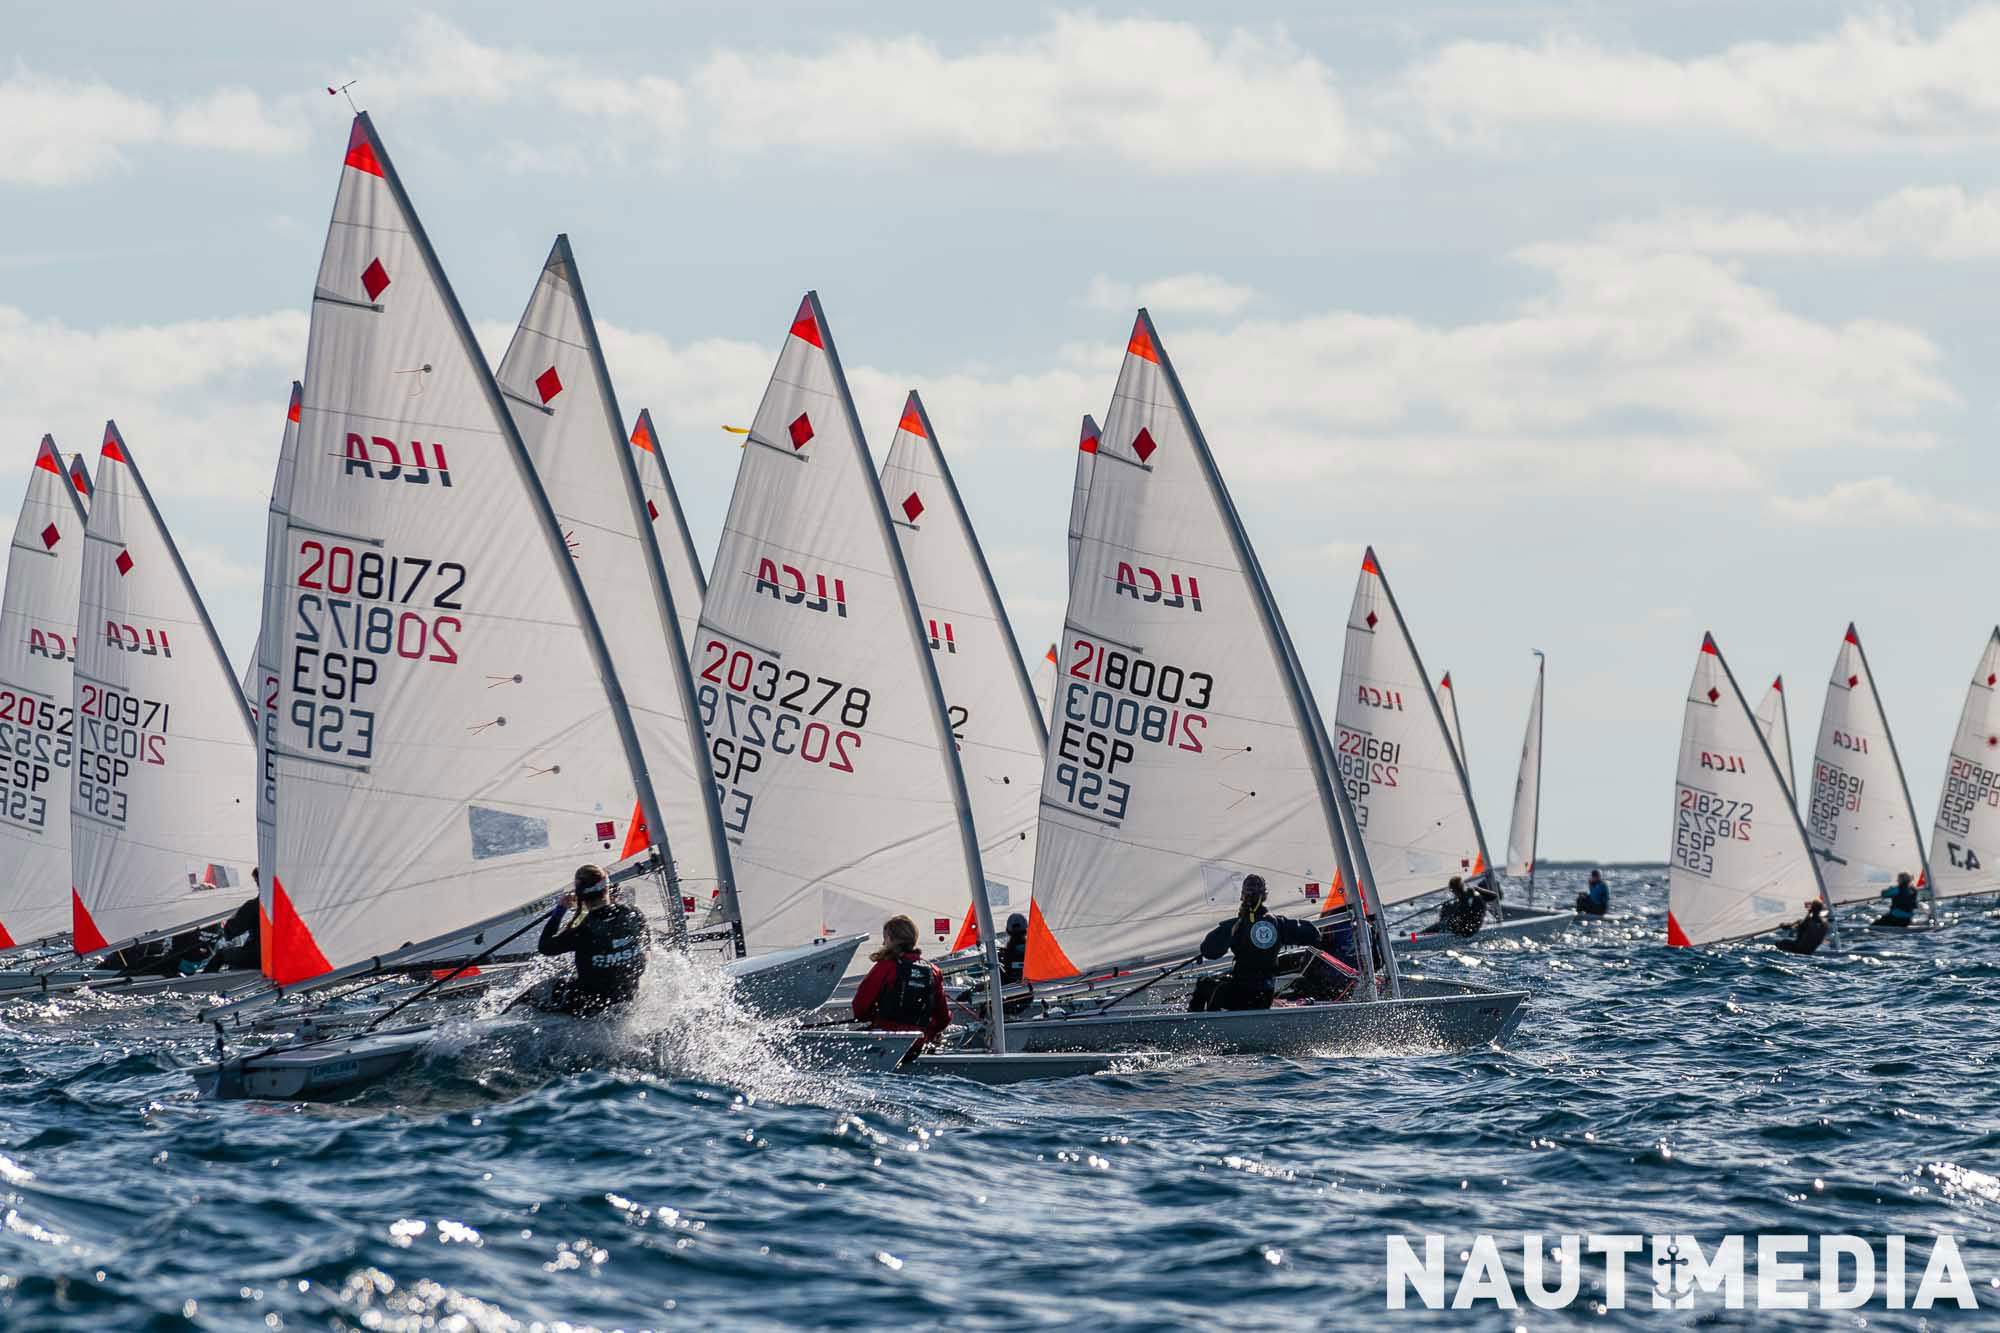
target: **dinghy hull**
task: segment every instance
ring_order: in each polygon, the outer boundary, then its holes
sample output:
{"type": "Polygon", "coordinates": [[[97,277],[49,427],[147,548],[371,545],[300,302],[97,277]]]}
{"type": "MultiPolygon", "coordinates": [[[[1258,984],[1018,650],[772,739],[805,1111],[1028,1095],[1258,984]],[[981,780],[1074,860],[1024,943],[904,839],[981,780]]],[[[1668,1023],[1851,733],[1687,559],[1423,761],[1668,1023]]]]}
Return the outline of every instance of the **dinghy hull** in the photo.
{"type": "Polygon", "coordinates": [[[869,937],[855,935],[729,962],[723,970],[734,979],[737,999],[754,1012],[766,1017],[789,1017],[813,1012],[826,1004],[843,977],[858,947],[869,937]]]}
{"type": "Polygon", "coordinates": [[[1412,932],[1395,937],[1395,949],[1399,956],[1406,953],[1469,947],[1501,941],[1540,940],[1550,938],[1569,928],[1578,919],[1571,911],[1551,911],[1521,915],[1485,924],[1476,934],[1468,936],[1432,931],[1412,932]]]}
{"type": "Polygon", "coordinates": [[[338,1099],[391,1075],[409,1063],[432,1040],[437,1028],[425,1026],[267,1051],[196,1068],[192,1072],[202,1096],[219,1099],[300,1101],[338,1099]]]}
{"type": "Polygon", "coordinates": [[[914,1074],[946,1075],[994,1085],[1095,1075],[1144,1060],[1142,1056],[1129,1052],[1040,1051],[1036,1052],[1011,1052],[1000,1055],[982,1052],[957,1052],[921,1055],[903,1067],[902,1072],[914,1074]]]}
{"type": "Polygon", "coordinates": [[[1024,1052],[1106,1051],[1121,1050],[1304,1056],[1372,1053],[1384,1050],[1466,1050],[1504,1043],[1520,1023],[1526,992],[1468,990],[1455,994],[1408,996],[1404,999],[1284,1006],[1264,1010],[1200,1013],[1153,1007],[1101,1014],[1008,1022],[1008,1042],[1024,1052]]]}

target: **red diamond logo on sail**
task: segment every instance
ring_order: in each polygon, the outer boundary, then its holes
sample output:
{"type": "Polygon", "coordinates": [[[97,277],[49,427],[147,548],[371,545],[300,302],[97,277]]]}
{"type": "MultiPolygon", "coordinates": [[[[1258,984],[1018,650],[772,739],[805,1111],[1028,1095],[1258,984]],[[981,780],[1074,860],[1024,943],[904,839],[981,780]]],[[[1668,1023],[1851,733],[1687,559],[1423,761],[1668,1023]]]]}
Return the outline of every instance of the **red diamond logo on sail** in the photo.
{"type": "Polygon", "coordinates": [[[1850,675],[1847,680],[1847,684],[1851,688],[1858,686],[1858,675],[1850,675]]]}
{"type": "Polygon", "coordinates": [[[390,284],[390,280],[378,257],[373,260],[361,275],[361,282],[371,302],[377,300],[380,294],[390,284]]]}
{"type": "Polygon", "coordinates": [[[555,367],[551,366],[535,379],[535,385],[543,403],[547,403],[560,393],[564,387],[555,367]]]}
{"type": "Polygon", "coordinates": [[[1365,615],[1365,622],[1371,631],[1376,626],[1378,619],[1376,613],[1371,610],[1365,615]]]}
{"type": "Polygon", "coordinates": [[[1143,463],[1149,460],[1151,454],[1156,450],[1157,446],[1147,429],[1142,427],[1134,441],[1132,446],[1139,459],[1143,463]]]}
{"type": "Polygon", "coordinates": [[[650,499],[647,502],[647,509],[650,520],[657,520],[659,513],[656,503],[650,499]]]}
{"type": "Polygon", "coordinates": [[[910,522],[914,523],[925,508],[918,496],[914,491],[902,502],[901,508],[910,522]]]}
{"type": "Polygon", "coordinates": [[[43,529],[40,535],[45,545],[45,549],[52,549],[60,539],[60,533],[56,526],[52,523],[43,529]]]}
{"type": "Polygon", "coordinates": [[[121,577],[129,573],[134,563],[128,551],[121,550],[120,554],[116,559],[115,563],[121,577]]]}
{"type": "Polygon", "coordinates": [[[1985,682],[1991,687],[2000,682],[2000,677],[1990,673],[1985,682]]]}
{"type": "Polygon", "coordinates": [[[1708,700],[1713,704],[1719,700],[1719,689],[1712,687],[1707,693],[1708,700]]]}
{"type": "Polygon", "coordinates": [[[789,433],[795,449],[801,448],[812,438],[814,433],[807,414],[801,413],[789,426],[789,433]]]}

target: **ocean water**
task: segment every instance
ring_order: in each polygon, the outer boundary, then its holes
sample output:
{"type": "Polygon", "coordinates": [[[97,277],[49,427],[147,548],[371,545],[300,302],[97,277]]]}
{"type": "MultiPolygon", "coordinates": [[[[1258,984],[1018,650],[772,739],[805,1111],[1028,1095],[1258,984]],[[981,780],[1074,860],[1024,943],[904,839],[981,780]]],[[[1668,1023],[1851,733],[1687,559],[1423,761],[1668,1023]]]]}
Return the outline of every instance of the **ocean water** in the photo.
{"type": "MultiPolygon", "coordinates": [[[[640,1023],[660,1037],[657,1059],[450,1033],[411,1075],[358,1101],[330,1106],[203,1102],[183,1069],[211,1047],[180,1004],[70,1000],[0,1013],[0,1325],[9,1328],[1041,1328],[1514,1326],[1918,1327],[1910,1311],[1797,1312],[1628,1310],[1603,1313],[1596,1261],[1566,1311],[1385,1312],[1385,1236],[1450,1235],[1451,1275],[1474,1232],[1499,1232],[1518,1276],[1518,1233],[1683,1233],[1834,1232],[1957,1236],[1984,1310],[1933,1312],[1931,1327],[2000,1322],[2000,1009],[2000,923],[1989,900],[1958,906],[1946,931],[1866,940],[1845,956],[1796,959],[1756,945],[1673,951],[1664,946],[1662,873],[1613,874],[1614,914],[1557,945],[1493,947],[1424,965],[1532,989],[1530,1013],[1509,1049],[1348,1059],[1179,1059],[1116,1075],[999,1090],[942,1079],[834,1078],[788,1069],[769,1035],[742,1021],[702,977],[656,967],[640,1023]]],[[[1548,892],[1567,902],[1581,876],[1557,875],[1548,892]]],[[[1629,1280],[1643,1292],[1651,1279],[1640,1257],[1629,1280]]]]}

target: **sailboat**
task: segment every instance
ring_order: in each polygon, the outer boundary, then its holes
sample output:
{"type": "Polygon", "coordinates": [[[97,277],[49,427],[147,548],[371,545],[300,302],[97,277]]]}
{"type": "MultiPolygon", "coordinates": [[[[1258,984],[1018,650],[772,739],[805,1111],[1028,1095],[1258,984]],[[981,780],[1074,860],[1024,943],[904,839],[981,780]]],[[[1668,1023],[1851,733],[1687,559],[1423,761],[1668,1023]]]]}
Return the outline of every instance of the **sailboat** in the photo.
{"type": "Polygon", "coordinates": [[[1438,703],[1447,723],[1448,733],[1457,762],[1469,772],[1469,760],[1463,738],[1451,673],[1447,670],[1441,678],[1437,694],[1438,703]]]}
{"type": "MultiPolygon", "coordinates": [[[[1038,707],[1000,596],[921,397],[910,391],[880,478],[938,677],[971,806],[988,903],[993,908],[1024,908],[1031,899],[1041,768],[1047,742],[1046,713],[1038,707]]],[[[975,910],[970,903],[951,949],[964,949],[979,939],[975,910]]]]}
{"type": "Polygon", "coordinates": [[[1044,731],[1051,715],[1059,660],[1056,646],[1052,642],[1034,673],[1032,687],[1039,716],[1044,720],[1044,731]]]}
{"type": "MultiPolygon", "coordinates": [[[[257,844],[260,969],[269,973],[272,932],[272,887],[276,877],[278,708],[283,666],[277,629],[282,623],[288,590],[267,556],[260,614],[260,628],[246,690],[255,726],[257,747],[257,844]]],[[[288,534],[287,512],[297,451],[301,413],[302,385],[293,381],[267,513],[266,551],[283,551],[288,534]]]]}
{"type": "Polygon", "coordinates": [[[1917,887],[1930,895],[1929,867],[1915,810],[1882,706],[1856,628],[1849,623],[1831,674],[1814,750],[1813,781],[1803,813],[1815,856],[1819,859],[1829,902],[1836,907],[1878,900],[1900,871],[1912,872],[1917,887]]]}
{"type": "Polygon", "coordinates": [[[1776,757],[1756,722],[1711,634],[1705,634],[1688,692],[1679,753],[1669,863],[1668,944],[1684,948],[1745,938],[1776,930],[1804,915],[1804,903],[1828,901],[1820,869],[1801,820],[1788,796],[1776,757]]]}
{"type": "Polygon", "coordinates": [[[0,848],[10,871],[0,882],[0,949],[52,944],[71,926],[69,797],[75,742],[72,695],[77,641],[77,611],[85,541],[85,509],[51,437],[41,438],[12,540],[0,606],[0,747],[16,761],[0,767],[0,848]]]}
{"type": "Polygon", "coordinates": [[[87,512],[92,490],[92,483],[87,462],[81,452],[71,456],[69,463],[69,477],[87,512]]]}
{"type": "Polygon", "coordinates": [[[647,515],[654,529],[656,545],[663,563],[685,656],[691,657],[701,609],[706,593],[706,579],[649,409],[642,407],[630,434],[629,440],[647,515]]]}
{"type": "Polygon", "coordinates": [[[1950,752],[1937,816],[1934,822],[1929,860],[1936,874],[1931,882],[1934,900],[2000,892],[2000,627],[1991,634],[1972,677],[1950,752]]]}
{"type": "MultiPolygon", "coordinates": [[[[666,930],[710,900],[721,901],[727,919],[735,918],[729,855],[713,785],[707,780],[705,746],[684,647],[676,592],[694,592],[684,568],[679,590],[667,576],[658,524],[659,502],[643,488],[647,470],[662,484],[648,417],[627,437],[567,236],[557,236],[495,378],[563,533],[564,543],[604,633],[647,773],[658,790],[677,794],[662,809],[671,856],[661,894],[634,901],[666,930]]],[[[632,812],[622,826],[621,861],[652,844],[634,778],[629,774],[617,808],[632,812]]]]}
{"type": "Polygon", "coordinates": [[[1072,503],[1068,528],[1069,568],[1073,577],[1083,532],[1083,525],[1101,432],[1093,417],[1086,413],[1082,419],[1072,492],[1072,503]]]}
{"type": "Polygon", "coordinates": [[[1796,791],[1792,745],[1787,704],[1783,688],[1782,675],[1776,676],[1754,714],[1757,725],[1771,747],[1788,795],[1796,791]]]}
{"type": "MultiPolygon", "coordinates": [[[[1244,875],[1263,875],[1274,912],[1317,908],[1321,889],[1339,872],[1380,921],[1364,858],[1350,855],[1348,815],[1307,685],[1261,570],[1149,315],[1141,309],[1128,342],[1113,403],[1096,450],[1062,640],[1060,686],[1045,770],[1026,973],[1032,983],[1083,981],[1185,957],[1221,916],[1233,915],[1244,875]]],[[[1503,1039],[1516,1021],[1524,995],[1403,982],[1385,951],[1392,998],[1380,999],[1366,931],[1362,972],[1350,1001],[1227,1013],[1188,1013],[1176,1007],[1076,1000],[1065,1014],[1009,1022],[1010,1040],[1027,1050],[1194,1047],[1226,1051],[1301,1052],[1378,1047],[1386,1041],[1458,1048],[1503,1039]]]]}
{"type": "MultiPolygon", "coordinates": [[[[240,685],[127,444],[114,423],[107,423],[82,545],[72,695],[75,752],[70,795],[71,949],[85,967],[222,921],[242,903],[255,857],[254,734],[240,685]]],[[[0,995],[43,994],[88,983],[111,990],[220,989],[241,979],[229,973],[139,976],[118,971],[48,968],[0,974],[0,995]]]]}
{"type": "MultiPolygon", "coordinates": [[[[1376,877],[1375,887],[1386,907],[1406,904],[1443,890],[1450,877],[1494,879],[1489,855],[1461,759],[1406,624],[1373,548],[1364,554],[1348,621],[1340,691],[1335,713],[1337,761],[1376,877]]],[[[1543,937],[1566,928],[1573,914],[1514,912],[1494,919],[1471,937],[1429,928],[1402,933],[1396,942],[1403,951],[1456,947],[1490,939],[1543,937]]]]}
{"type": "Polygon", "coordinates": [[[1506,874],[1526,881],[1526,901],[1532,905],[1538,844],[1543,730],[1543,716],[1546,656],[1537,649],[1537,677],[1521,752],[1510,822],[1506,874]]]}

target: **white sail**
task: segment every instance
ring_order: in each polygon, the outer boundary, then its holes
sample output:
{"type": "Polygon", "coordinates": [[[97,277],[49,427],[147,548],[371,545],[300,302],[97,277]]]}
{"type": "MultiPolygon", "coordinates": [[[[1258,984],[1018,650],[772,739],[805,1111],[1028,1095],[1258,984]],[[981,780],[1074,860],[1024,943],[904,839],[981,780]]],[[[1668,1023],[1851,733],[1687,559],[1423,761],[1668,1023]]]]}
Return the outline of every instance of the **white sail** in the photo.
{"type": "Polygon", "coordinates": [[[107,422],[82,557],[74,688],[77,749],[71,803],[73,946],[79,953],[230,912],[242,901],[256,857],[255,741],[238,677],[226,658],[196,590],[116,426],[107,422]]]}
{"type": "Polygon", "coordinates": [[[1687,697],[1680,748],[1669,861],[1668,943],[1679,948],[1745,937],[1768,931],[1804,915],[1806,901],[1825,896],[1803,826],[1789,799],[1774,758],[1711,635],[1705,634],[1687,697]]]}
{"type": "MultiPolygon", "coordinates": [[[[667,577],[656,516],[660,502],[641,488],[646,472],[663,479],[655,457],[624,430],[568,238],[558,235],[495,377],[557,518],[570,554],[604,633],[656,792],[666,797],[662,813],[685,911],[731,901],[728,858],[699,731],[676,595],[694,589],[684,574],[678,588],[667,577]]],[[[623,831],[618,860],[634,855],[651,844],[632,773],[612,762],[602,777],[623,779],[614,810],[623,831]]],[[[640,897],[639,904],[650,916],[667,917],[669,904],[640,897]]]]}
{"type": "Polygon", "coordinates": [[[615,855],[637,780],[650,827],[660,827],[650,787],[631,761],[637,749],[601,631],[520,435],[367,115],[354,120],[313,299],[300,428],[283,551],[285,602],[278,640],[277,835],[269,975],[286,984],[516,909],[568,879],[576,864],[615,855]]]}
{"type": "Polygon", "coordinates": [[[56,936],[70,926],[70,824],[68,804],[75,747],[71,677],[76,656],[78,602],[85,545],[85,510],[51,438],[41,439],[11,544],[0,608],[0,744],[7,758],[0,766],[0,850],[8,869],[0,879],[0,948],[56,936]]]}
{"type": "Polygon", "coordinates": [[[1059,662],[1056,645],[1051,644],[1033,674],[1033,688],[1038,713],[1044,721],[1045,732],[1050,717],[1059,662]]]}
{"type": "MultiPolygon", "coordinates": [[[[1031,899],[1042,760],[1047,741],[1045,713],[1039,712],[1006,613],[921,399],[910,392],[880,479],[943,693],[969,797],[990,907],[1022,911],[1031,899]]],[[[968,947],[978,936],[970,903],[952,948],[968,947]]]]}
{"type": "Polygon", "coordinates": [[[1538,653],[1537,679],[1522,747],[1510,823],[1506,872],[1511,876],[1528,878],[1531,888],[1538,845],[1539,796],[1540,792],[1545,672],[1545,659],[1538,653]]]}
{"type": "Polygon", "coordinates": [[[1900,872],[1909,871],[1921,889],[1929,884],[1919,825],[1890,732],[1855,627],[1850,623],[1834,663],[1814,749],[1813,783],[1803,815],[1831,904],[1838,906],[1877,898],[1900,872]]]}
{"type": "Polygon", "coordinates": [[[1087,413],[1082,420],[1073,486],[1072,503],[1068,528],[1068,544],[1070,567],[1073,576],[1082,532],[1100,434],[1099,426],[1087,413]]]}
{"type": "Polygon", "coordinates": [[[68,467],[68,475],[82,505],[87,513],[92,492],[92,483],[87,462],[81,452],[71,456],[68,467]]]}
{"type": "Polygon", "coordinates": [[[1755,712],[1755,719],[1760,730],[1770,745],[1780,770],[1788,795],[1796,790],[1793,754],[1786,699],[1781,675],[1774,679],[1755,712]]]}
{"type": "Polygon", "coordinates": [[[282,662],[279,650],[286,599],[287,512],[298,445],[301,415],[301,384],[293,381],[267,512],[267,531],[259,633],[252,662],[245,679],[257,742],[257,846],[260,966],[269,969],[275,856],[277,851],[277,773],[278,711],[282,662]]]}
{"type": "Polygon", "coordinates": [[[1449,737],[1460,765],[1468,764],[1454,689],[1450,672],[1446,671],[1441,678],[1437,693],[1438,703],[1446,721],[1449,737]]]}
{"type": "Polygon", "coordinates": [[[684,656],[692,657],[701,606],[706,594],[706,580],[649,408],[641,410],[628,439],[666,574],[681,634],[684,656]]]}
{"type": "Polygon", "coordinates": [[[1252,552],[1149,316],[1142,309],[1132,332],[1095,461],[1073,574],[1044,786],[1026,970],[1031,979],[1054,979],[1117,960],[1184,952],[1236,906],[1242,877],[1255,871],[1266,879],[1273,911],[1312,910],[1341,867],[1337,797],[1288,644],[1252,552]]]}
{"type": "Polygon", "coordinates": [[[2000,628],[1991,634],[1970,683],[1951,749],[1939,808],[1932,834],[1930,857],[1935,897],[1948,898],[2000,892],[2000,628]]]}
{"type": "Polygon", "coordinates": [[[1339,700],[1335,712],[1337,762],[1360,828],[1382,903],[1392,906],[1444,888],[1451,876],[1474,876],[1487,870],[1489,863],[1467,783],[1415,647],[1372,548],[1365,553],[1348,621],[1339,700]]]}
{"type": "Polygon", "coordinates": [[[729,830],[744,932],[750,953],[800,945],[823,934],[877,933],[886,917],[907,913],[932,943],[950,943],[980,881],[963,786],[932,663],[874,468],[817,297],[809,293],[798,310],[742,451],[739,472],[703,609],[694,665],[725,826],[729,830]]]}

